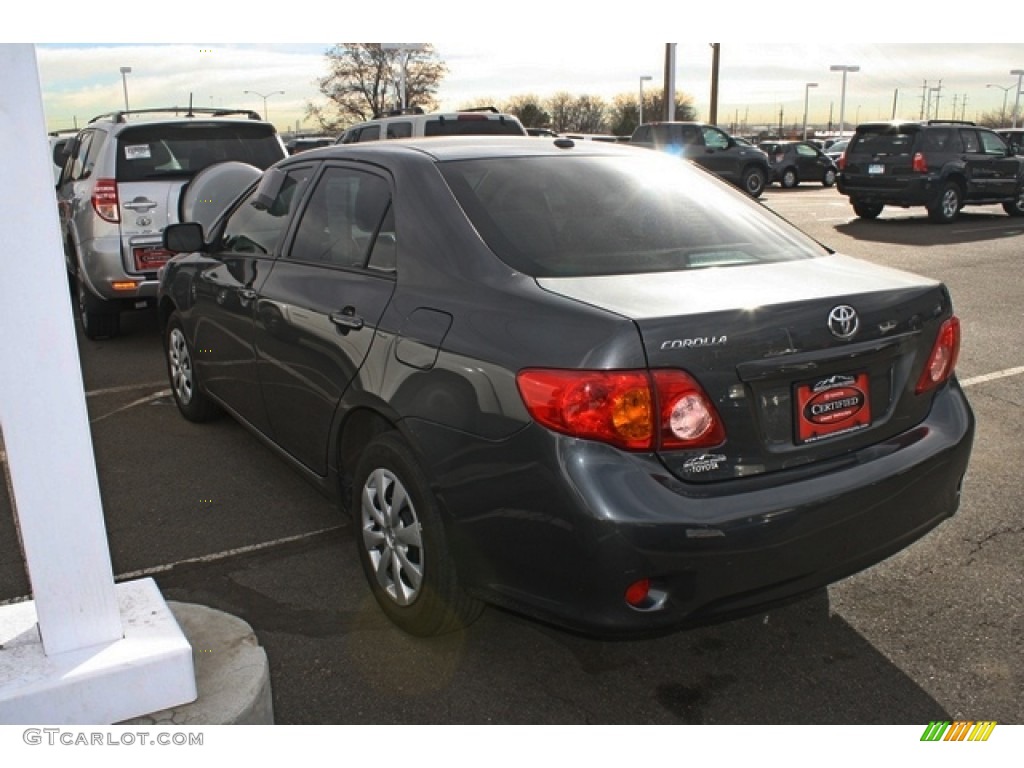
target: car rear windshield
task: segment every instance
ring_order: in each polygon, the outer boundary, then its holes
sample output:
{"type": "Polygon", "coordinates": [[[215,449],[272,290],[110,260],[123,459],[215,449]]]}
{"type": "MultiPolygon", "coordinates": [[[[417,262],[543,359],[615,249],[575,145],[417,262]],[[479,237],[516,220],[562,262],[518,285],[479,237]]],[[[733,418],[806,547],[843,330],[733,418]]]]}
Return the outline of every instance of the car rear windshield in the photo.
{"type": "Polygon", "coordinates": [[[451,161],[440,164],[441,171],[473,225],[496,255],[516,270],[535,277],[569,277],[660,272],[795,260],[823,255],[828,251],[736,190],[680,160],[652,153],[640,153],[635,157],[525,157],[451,161]]]}
{"type": "Polygon", "coordinates": [[[858,131],[852,139],[847,151],[848,155],[860,153],[882,156],[907,155],[911,153],[917,133],[917,131],[909,131],[885,128],[874,130],[858,131]]]}
{"type": "Polygon", "coordinates": [[[126,128],[118,137],[117,179],[122,182],[170,178],[188,178],[213,163],[224,161],[239,161],[264,169],[286,155],[273,126],[239,121],[230,123],[199,122],[168,125],[162,124],[142,125],[126,128]]]}
{"type": "Polygon", "coordinates": [[[464,115],[456,117],[450,117],[440,116],[435,119],[427,120],[424,125],[424,135],[428,137],[445,136],[476,135],[525,135],[525,131],[517,121],[503,118],[496,118],[480,115],[464,115]]]}

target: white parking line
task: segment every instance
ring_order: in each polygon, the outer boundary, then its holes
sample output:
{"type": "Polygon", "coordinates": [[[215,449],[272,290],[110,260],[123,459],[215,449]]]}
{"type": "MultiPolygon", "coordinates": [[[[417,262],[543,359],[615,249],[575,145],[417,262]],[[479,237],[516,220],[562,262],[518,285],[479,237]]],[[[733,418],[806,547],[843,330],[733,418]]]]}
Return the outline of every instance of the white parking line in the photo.
{"type": "Polygon", "coordinates": [[[110,412],[92,419],[89,423],[94,424],[116,414],[139,405],[144,404],[167,397],[171,395],[171,389],[165,389],[136,400],[110,412]]]}
{"type": "Polygon", "coordinates": [[[87,398],[136,390],[150,388],[165,386],[166,381],[160,381],[156,382],[146,383],[141,384],[117,386],[98,390],[88,391],[84,394],[87,398]]]}
{"type": "Polygon", "coordinates": [[[1006,369],[992,373],[973,377],[960,381],[961,387],[966,387],[994,380],[1000,379],[1017,375],[1024,374],[1024,365],[1012,368],[1006,369]]]}
{"type": "MultiPolygon", "coordinates": [[[[252,545],[235,548],[192,558],[187,558],[174,562],[123,573],[116,575],[114,581],[119,582],[144,578],[169,571],[178,566],[201,563],[212,563],[232,557],[260,551],[277,546],[307,539],[323,534],[340,530],[346,526],[339,525],[252,545]]],[[[29,600],[32,596],[21,596],[0,601],[0,607],[29,600]]]]}

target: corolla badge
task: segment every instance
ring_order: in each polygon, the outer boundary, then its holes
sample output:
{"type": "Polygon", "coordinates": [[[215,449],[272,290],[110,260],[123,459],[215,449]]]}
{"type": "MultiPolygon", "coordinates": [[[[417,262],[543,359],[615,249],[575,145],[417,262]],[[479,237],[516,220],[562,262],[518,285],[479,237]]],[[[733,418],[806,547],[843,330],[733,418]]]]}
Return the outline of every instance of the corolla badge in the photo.
{"type": "Polygon", "coordinates": [[[840,339],[845,340],[853,338],[856,334],[859,328],[859,319],[856,310],[852,307],[848,305],[840,305],[833,308],[830,312],[828,318],[828,326],[833,335],[840,339]]]}

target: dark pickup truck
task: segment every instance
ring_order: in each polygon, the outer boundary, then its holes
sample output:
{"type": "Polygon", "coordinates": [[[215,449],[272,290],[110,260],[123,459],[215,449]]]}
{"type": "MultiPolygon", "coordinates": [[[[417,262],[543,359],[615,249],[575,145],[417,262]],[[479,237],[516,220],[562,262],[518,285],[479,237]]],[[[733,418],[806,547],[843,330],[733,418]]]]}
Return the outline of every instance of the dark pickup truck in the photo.
{"type": "Polygon", "coordinates": [[[717,127],[703,123],[678,121],[645,123],[636,128],[630,140],[630,144],[672,153],[693,161],[715,174],[739,187],[752,197],[760,197],[771,177],[768,155],[758,148],[738,141],[717,127]]]}

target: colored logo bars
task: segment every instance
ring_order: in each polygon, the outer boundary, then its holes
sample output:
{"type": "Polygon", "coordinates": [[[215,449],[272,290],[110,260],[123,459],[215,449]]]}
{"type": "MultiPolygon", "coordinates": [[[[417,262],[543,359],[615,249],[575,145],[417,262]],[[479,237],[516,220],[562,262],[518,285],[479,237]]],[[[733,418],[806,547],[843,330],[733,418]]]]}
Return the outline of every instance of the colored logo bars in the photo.
{"type": "Polygon", "coordinates": [[[925,741],[987,741],[992,732],[997,724],[996,721],[942,721],[931,721],[926,728],[920,740],[925,741]]]}

